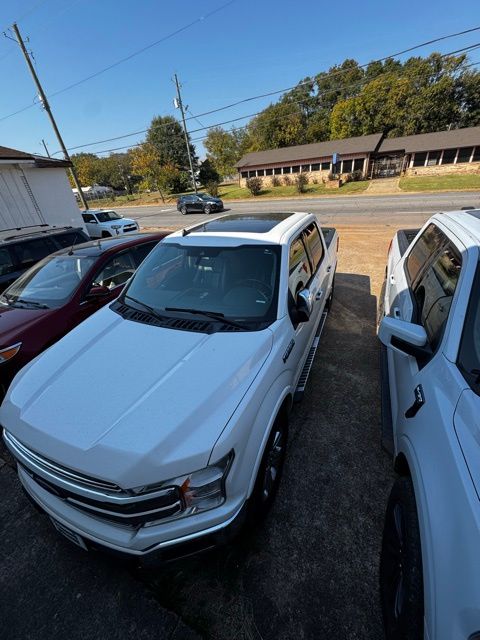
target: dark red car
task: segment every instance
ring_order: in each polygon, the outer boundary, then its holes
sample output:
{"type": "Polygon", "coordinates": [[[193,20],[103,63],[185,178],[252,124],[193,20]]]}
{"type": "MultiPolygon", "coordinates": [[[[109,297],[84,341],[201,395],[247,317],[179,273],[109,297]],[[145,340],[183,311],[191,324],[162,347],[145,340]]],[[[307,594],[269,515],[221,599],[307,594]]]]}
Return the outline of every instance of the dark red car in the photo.
{"type": "Polygon", "coordinates": [[[0,295],[0,400],[14,376],[22,367],[97,310],[118,296],[123,286],[146,256],[167,233],[137,233],[119,237],[88,242],[54,253],[40,261],[21,276],[0,295]]]}

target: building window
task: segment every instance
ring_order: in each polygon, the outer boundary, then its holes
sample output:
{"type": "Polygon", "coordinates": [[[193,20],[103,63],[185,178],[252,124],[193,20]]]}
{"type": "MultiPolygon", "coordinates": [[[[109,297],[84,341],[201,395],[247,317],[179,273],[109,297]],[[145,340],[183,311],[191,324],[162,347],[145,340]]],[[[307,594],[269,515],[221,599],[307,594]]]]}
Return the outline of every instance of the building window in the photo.
{"type": "Polygon", "coordinates": [[[316,163],[311,165],[311,171],[319,171],[320,169],[320,163],[316,163]]]}
{"type": "Polygon", "coordinates": [[[427,156],[427,152],[422,152],[420,153],[415,153],[413,165],[415,167],[420,167],[425,165],[426,158],[427,156]]]}
{"type": "Polygon", "coordinates": [[[321,165],[321,170],[324,171],[329,171],[330,169],[331,163],[329,162],[322,162],[321,165]]]}
{"type": "Polygon", "coordinates": [[[271,176],[273,173],[273,169],[271,168],[269,168],[265,170],[265,175],[267,176],[271,176]]]}
{"type": "Polygon", "coordinates": [[[258,169],[257,172],[257,177],[261,177],[265,175],[265,170],[263,169],[258,169]]]}
{"type": "Polygon", "coordinates": [[[242,172],[241,173],[241,178],[248,178],[248,171],[244,171],[242,172]]]}
{"type": "Polygon", "coordinates": [[[310,170],[310,165],[306,164],[308,165],[302,165],[301,170],[303,172],[309,172],[310,170]]]}
{"type": "Polygon", "coordinates": [[[281,167],[277,167],[272,171],[274,171],[274,175],[280,175],[282,173],[282,169],[281,167]]]}
{"type": "Polygon", "coordinates": [[[363,171],[364,162],[364,158],[358,158],[354,160],[353,166],[353,170],[356,171],[363,171]]]}
{"type": "Polygon", "coordinates": [[[462,147],[464,148],[460,148],[458,152],[457,163],[465,163],[469,162],[472,154],[473,148],[474,147],[462,147]]]}
{"type": "Polygon", "coordinates": [[[455,160],[457,149],[447,149],[443,151],[442,164],[442,165],[449,164],[453,164],[455,160]]]}
{"type": "Polygon", "coordinates": [[[480,146],[476,146],[472,161],[475,162],[480,162],[480,146]]]}
{"type": "Polygon", "coordinates": [[[350,173],[352,170],[353,160],[344,160],[343,162],[343,166],[342,173],[350,173]]]}
{"type": "Polygon", "coordinates": [[[292,173],[299,173],[300,171],[300,166],[298,165],[294,165],[296,166],[292,166],[292,173]]]}
{"type": "Polygon", "coordinates": [[[434,166],[439,164],[440,157],[441,153],[441,151],[430,151],[428,155],[427,166],[434,166]]]}
{"type": "Polygon", "coordinates": [[[256,177],[256,171],[250,171],[249,170],[248,175],[249,178],[256,177]]]}
{"type": "Polygon", "coordinates": [[[283,167],[283,174],[289,174],[291,171],[291,167],[283,167]]]}

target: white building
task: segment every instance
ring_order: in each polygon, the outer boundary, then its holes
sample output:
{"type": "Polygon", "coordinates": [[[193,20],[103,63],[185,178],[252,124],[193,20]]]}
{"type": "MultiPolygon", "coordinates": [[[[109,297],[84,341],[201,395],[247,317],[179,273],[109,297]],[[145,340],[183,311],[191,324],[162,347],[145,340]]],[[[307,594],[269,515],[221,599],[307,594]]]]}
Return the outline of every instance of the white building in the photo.
{"type": "Polygon", "coordinates": [[[79,209],[69,183],[66,171],[71,164],[67,161],[47,158],[0,146],[0,230],[25,228],[42,226],[61,227],[69,226],[85,228],[79,209]]]}

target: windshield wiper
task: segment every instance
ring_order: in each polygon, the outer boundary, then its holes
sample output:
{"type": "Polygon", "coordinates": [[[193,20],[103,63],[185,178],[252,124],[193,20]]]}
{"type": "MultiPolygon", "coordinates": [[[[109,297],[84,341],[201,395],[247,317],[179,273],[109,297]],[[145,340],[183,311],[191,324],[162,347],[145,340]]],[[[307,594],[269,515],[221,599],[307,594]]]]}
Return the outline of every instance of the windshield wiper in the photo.
{"type": "Polygon", "coordinates": [[[137,304],[147,311],[153,316],[163,322],[165,322],[165,317],[161,315],[152,307],[143,302],[140,301],[128,295],[123,295],[123,301],[127,298],[133,302],[137,304]]]}
{"type": "MultiPolygon", "coordinates": [[[[43,303],[41,303],[34,301],[18,298],[12,302],[14,302],[14,304],[18,303],[32,306],[36,308],[43,309],[49,309],[49,306],[43,303]]],[[[9,299],[12,300],[12,298],[9,299]]]]}
{"type": "Polygon", "coordinates": [[[212,311],[202,310],[191,308],[186,308],[166,307],[165,311],[183,312],[192,314],[197,315],[202,315],[209,318],[213,319],[218,320],[228,325],[245,330],[247,330],[245,326],[232,320],[225,318],[224,314],[220,312],[216,312],[212,311]]]}

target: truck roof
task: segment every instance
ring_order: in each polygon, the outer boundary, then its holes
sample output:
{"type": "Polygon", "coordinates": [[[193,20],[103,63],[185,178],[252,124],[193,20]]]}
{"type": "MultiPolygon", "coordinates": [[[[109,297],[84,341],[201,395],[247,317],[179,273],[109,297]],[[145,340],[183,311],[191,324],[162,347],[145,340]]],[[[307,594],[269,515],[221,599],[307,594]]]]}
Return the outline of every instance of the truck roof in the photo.
{"type": "Polygon", "coordinates": [[[274,212],[263,214],[256,213],[236,214],[229,214],[217,217],[173,233],[168,237],[173,239],[184,236],[196,238],[206,237],[217,238],[242,239],[259,242],[281,244],[284,236],[293,234],[297,228],[310,218],[315,219],[312,214],[295,212],[274,212]]]}
{"type": "Polygon", "coordinates": [[[443,213],[442,216],[450,219],[465,230],[470,236],[474,238],[477,243],[480,244],[480,209],[464,209],[462,210],[452,211],[443,213]]]}

